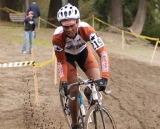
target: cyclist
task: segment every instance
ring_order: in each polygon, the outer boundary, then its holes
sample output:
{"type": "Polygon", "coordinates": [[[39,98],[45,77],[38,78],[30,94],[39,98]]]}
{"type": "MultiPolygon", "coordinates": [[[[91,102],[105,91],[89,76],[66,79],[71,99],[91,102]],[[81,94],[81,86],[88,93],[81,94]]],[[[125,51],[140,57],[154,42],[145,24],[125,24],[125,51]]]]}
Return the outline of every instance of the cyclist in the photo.
{"type": "MultiPolygon", "coordinates": [[[[57,65],[59,73],[61,86],[64,90],[65,95],[69,94],[68,93],[67,88],[67,84],[70,84],[78,81],[77,78],[76,62],[86,75],[88,78],[99,79],[97,82],[99,86],[99,90],[101,91],[105,90],[107,83],[109,75],[109,60],[106,48],[101,38],[99,37],[94,28],[93,28],[86,23],[80,21],[80,14],[78,9],[70,4],[64,5],[66,6],[61,7],[57,13],[57,18],[61,25],[61,26],[56,29],[53,35],[52,42],[54,46],[55,54],[57,58],[57,65]],[[98,66],[98,63],[95,58],[87,43],[89,40],[93,48],[96,52],[100,58],[101,62],[100,60],[102,74],[100,74],[100,70],[98,66]]],[[[79,129],[78,121],[77,119],[79,107],[78,103],[78,99],[77,99],[73,101],[69,101],[69,108],[71,113],[72,121],[72,129],[79,129]]],[[[70,90],[70,95],[71,97],[76,96],[74,97],[78,98],[78,86],[76,87],[72,87],[70,90]]],[[[89,98],[91,90],[86,89],[85,91],[85,95],[89,98]]]]}

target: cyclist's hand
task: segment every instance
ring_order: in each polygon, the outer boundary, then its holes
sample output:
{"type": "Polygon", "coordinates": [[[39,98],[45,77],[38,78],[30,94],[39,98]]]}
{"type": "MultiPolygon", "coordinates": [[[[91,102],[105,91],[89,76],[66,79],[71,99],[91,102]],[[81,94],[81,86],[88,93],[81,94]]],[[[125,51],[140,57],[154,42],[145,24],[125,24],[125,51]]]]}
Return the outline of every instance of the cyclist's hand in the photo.
{"type": "Polygon", "coordinates": [[[62,89],[63,88],[65,96],[69,95],[68,94],[67,83],[68,82],[62,82],[61,85],[62,89]]]}
{"type": "Polygon", "coordinates": [[[108,81],[108,79],[106,78],[101,78],[100,80],[96,81],[99,88],[99,91],[104,91],[106,88],[108,81]]]}

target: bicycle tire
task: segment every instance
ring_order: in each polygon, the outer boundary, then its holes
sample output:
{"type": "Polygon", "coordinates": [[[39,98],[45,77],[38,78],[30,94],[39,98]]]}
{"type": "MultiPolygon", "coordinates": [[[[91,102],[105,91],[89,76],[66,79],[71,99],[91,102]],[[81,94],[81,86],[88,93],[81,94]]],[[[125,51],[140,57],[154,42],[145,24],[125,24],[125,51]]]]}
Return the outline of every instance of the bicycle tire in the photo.
{"type": "MultiPolygon", "coordinates": [[[[70,112],[68,107],[66,107],[66,99],[65,101],[66,97],[64,96],[62,96],[59,92],[60,98],[61,108],[62,108],[64,116],[65,116],[65,119],[69,128],[71,128],[72,119],[71,118],[70,112]]],[[[84,115],[83,117],[82,113],[80,109],[79,112],[78,121],[81,129],[84,129],[84,115]]],[[[59,87],[60,89],[60,86],[59,87]]]]}
{"type": "Polygon", "coordinates": [[[113,118],[109,112],[108,111],[108,110],[103,107],[99,107],[97,104],[93,104],[95,105],[92,105],[88,111],[86,116],[84,125],[84,129],[116,129],[116,125],[113,118]],[[92,122],[89,122],[91,118],[92,122]]]}
{"type": "MultiPolygon", "coordinates": [[[[71,122],[72,124],[71,120],[72,122],[70,112],[68,107],[66,107],[66,103],[65,100],[66,102],[66,97],[61,95],[59,92],[60,98],[61,108],[62,108],[64,116],[65,116],[65,119],[69,128],[71,128],[71,122]],[[67,110],[67,108],[68,108],[68,109],[67,110]],[[67,114],[67,112],[68,112],[68,113],[67,114]]],[[[59,85],[59,87],[60,87],[60,86],[59,85]]]]}

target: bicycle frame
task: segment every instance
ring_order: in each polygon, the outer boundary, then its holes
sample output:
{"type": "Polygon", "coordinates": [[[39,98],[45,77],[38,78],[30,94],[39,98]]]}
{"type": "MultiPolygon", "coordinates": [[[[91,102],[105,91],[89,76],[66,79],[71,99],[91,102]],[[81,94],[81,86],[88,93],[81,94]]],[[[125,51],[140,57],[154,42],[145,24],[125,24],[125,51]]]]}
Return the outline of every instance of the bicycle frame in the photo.
{"type": "MultiPolygon", "coordinates": [[[[93,109],[93,106],[91,105],[97,105],[98,110],[100,109],[104,110],[104,108],[103,108],[101,100],[102,100],[102,96],[101,92],[97,91],[96,81],[100,79],[93,80],[95,79],[89,79],[85,80],[79,75],[77,75],[78,81],[78,82],[70,84],[69,86],[68,84],[68,90],[73,86],[79,86],[79,94],[78,96],[80,109],[80,113],[78,117],[78,120],[80,125],[82,129],[84,129],[84,121],[86,121],[86,117],[87,117],[88,123],[92,123],[93,122],[91,118],[90,119],[90,115],[88,118],[88,110],[93,109]],[[86,106],[86,111],[85,108],[83,101],[83,98],[81,93],[81,89],[80,89],[82,86],[89,87],[92,93],[91,94],[92,98],[91,96],[91,100],[86,106]]],[[[68,117],[70,116],[70,112],[68,108],[69,107],[66,107],[67,102],[68,104],[68,99],[72,101],[73,100],[75,100],[75,97],[70,97],[70,95],[65,96],[63,90],[60,90],[60,94],[63,98],[67,98],[65,100],[67,101],[63,102],[61,99],[61,104],[63,105],[62,108],[65,113],[66,118],[65,116],[67,122],[70,128],[71,123],[69,122],[71,122],[68,117]]],[[[111,93],[111,91],[102,91],[107,95],[111,93]]],[[[62,99],[61,96],[60,98],[62,99]]]]}

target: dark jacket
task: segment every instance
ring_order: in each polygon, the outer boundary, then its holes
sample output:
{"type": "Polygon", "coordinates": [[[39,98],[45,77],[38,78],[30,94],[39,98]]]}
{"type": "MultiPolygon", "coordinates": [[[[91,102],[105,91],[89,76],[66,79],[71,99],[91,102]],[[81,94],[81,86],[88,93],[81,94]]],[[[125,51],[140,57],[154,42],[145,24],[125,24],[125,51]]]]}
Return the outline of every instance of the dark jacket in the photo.
{"type": "Polygon", "coordinates": [[[35,29],[35,23],[32,17],[32,19],[31,19],[27,17],[24,19],[25,25],[25,26],[24,30],[27,31],[34,31],[35,29]]]}
{"type": "Polygon", "coordinates": [[[29,11],[33,11],[34,13],[34,18],[36,18],[40,16],[40,11],[39,7],[35,4],[31,4],[28,9],[27,12],[28,15],[29,11]]]}

